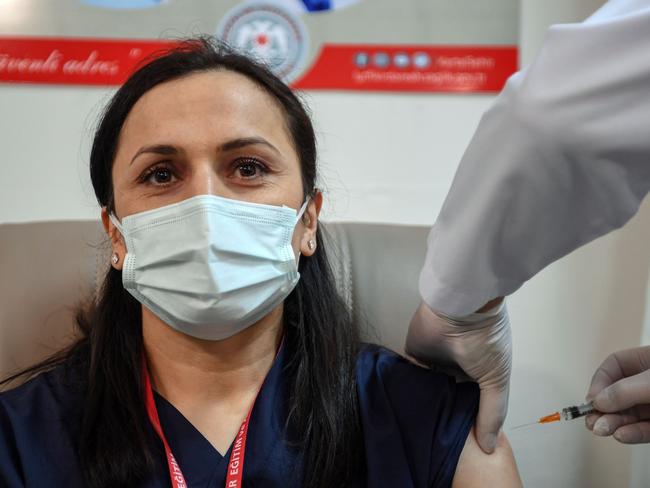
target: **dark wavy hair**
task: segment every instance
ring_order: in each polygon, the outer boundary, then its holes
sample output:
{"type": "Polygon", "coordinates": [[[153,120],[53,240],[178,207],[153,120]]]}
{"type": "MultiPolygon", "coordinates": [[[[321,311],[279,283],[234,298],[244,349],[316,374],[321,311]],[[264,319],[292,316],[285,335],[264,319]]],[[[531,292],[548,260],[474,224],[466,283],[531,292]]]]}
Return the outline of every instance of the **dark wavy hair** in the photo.
{"type": "MultiPolygon", "coordinates": [[[[358,329],[349,310],[338,294],[320,229],[317,234],[319,245],[312,257],[302,256],[299,266],[301,280],[284,302],[285,353],[289,359],[283,373],[288,387],[288,412],[284,440],[303,451],[302,486],[324,488],[347,485],[363,461],[361,434],[355,376],[355,366],[360,342],[358,329]]],[[[3,381],[7,383],[20,376],[30,376],[63,363],[81,372],[84,403],[77,449],[85,481],[90,488],[109,488],[133,486],[144,481],[155,470],[157,446],[152,442],[144,405],[141,372],[143,349],[141,306],[123,287],[120,271],[110,267],[96,300],[77,311],[77,324],[82,336],[71,347],[3,381]]],[[[124,121],[137,100],[156,85],[194,73],[212,70],[229,70],[246,76],[274,98],[283,111],[287,128],[299,157],[305,198],[316,191],[316,147],[314,131],[308,113],[291,89],[264,66],[208,37],[184,40],[168,52],[158,53],[132,74],[107,105],[96,131],[90,158],[91,179],[99,205],[115,210],[111,173],[119,137],[124,121]]]]}

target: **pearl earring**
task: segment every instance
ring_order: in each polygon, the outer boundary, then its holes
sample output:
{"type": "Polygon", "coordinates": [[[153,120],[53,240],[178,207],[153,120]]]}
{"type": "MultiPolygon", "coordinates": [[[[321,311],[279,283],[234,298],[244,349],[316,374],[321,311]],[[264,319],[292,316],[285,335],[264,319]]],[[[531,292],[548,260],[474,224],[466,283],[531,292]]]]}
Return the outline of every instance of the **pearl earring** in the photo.
{"type": "Polygon", "coordinates": [[[119,261],[119,255],[117,253],[113,253],[112,258],[111,256],[111,261],[113,265],[116,265],[119,261]]]}
{"type": "Polygon", "coordinates": [[[313,251],[315,247],[315,243],[314,241],[310,239],[308,242],[308,246],[309,250],[313,251]]]}

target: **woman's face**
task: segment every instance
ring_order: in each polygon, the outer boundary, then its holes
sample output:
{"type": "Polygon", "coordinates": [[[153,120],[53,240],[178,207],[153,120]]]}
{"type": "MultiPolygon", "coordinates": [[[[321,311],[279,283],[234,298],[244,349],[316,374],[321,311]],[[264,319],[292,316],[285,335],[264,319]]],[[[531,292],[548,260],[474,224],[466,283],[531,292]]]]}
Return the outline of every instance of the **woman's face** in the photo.
{"type": "MultiPolygon", "coordinates": [[[[121,219],[129,215],[175,203],[199,195],[209,194],[233,199],[279,206],[284,205],[297,209],[304,203],[300,163],[280,107],[272,96],[245,76],[231,71],[223,70],[197,73],[158,85],[143,95],[132,108],[121,131],[112,172],[116,216],[121,219]]],[[[319,193],[310,203],[303,218],[296,227],[292,242],[295,252],[310,255],[315,251],[307,245],[311,238],[315,243],[316,222],[322,198],[319,193]]],[[[123,258],[126,253],[122,239],[113,237],[113,251],[123,258]]],[[[115,237],[115,231],[104,210],[102,216],[106,230],[115,237]]],[[[121,269],[122,259],[115,267],[121,269]]]]}

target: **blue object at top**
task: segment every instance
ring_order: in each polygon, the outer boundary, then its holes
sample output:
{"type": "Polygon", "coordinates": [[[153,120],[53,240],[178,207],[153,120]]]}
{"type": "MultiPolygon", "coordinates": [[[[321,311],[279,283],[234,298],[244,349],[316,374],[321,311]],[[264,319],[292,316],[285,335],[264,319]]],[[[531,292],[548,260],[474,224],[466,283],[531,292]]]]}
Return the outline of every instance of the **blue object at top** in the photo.
{"type": "Polygon", "coordinates": [[[318,11],[322,11],[331,9],[331,4],[330,0],[302,0],[308,11],[313,12],[318,11]]]}

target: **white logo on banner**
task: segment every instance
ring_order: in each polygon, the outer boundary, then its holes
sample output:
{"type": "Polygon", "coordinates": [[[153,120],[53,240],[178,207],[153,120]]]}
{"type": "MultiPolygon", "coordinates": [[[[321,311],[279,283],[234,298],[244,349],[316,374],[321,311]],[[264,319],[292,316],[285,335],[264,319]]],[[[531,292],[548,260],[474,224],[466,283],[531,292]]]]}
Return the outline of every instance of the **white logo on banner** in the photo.
{"type": "Polygon", "coordinates": [[[241,50],[268,65],[275,74],[287,81],[293,80],[298,73],[305,59],[308,43],[307,31],[301,19],[278,3],[268,2],[248,2],[237,6],[228,12],[222,20],[217,30],[217,36],[233,47],[241,50]]]}

